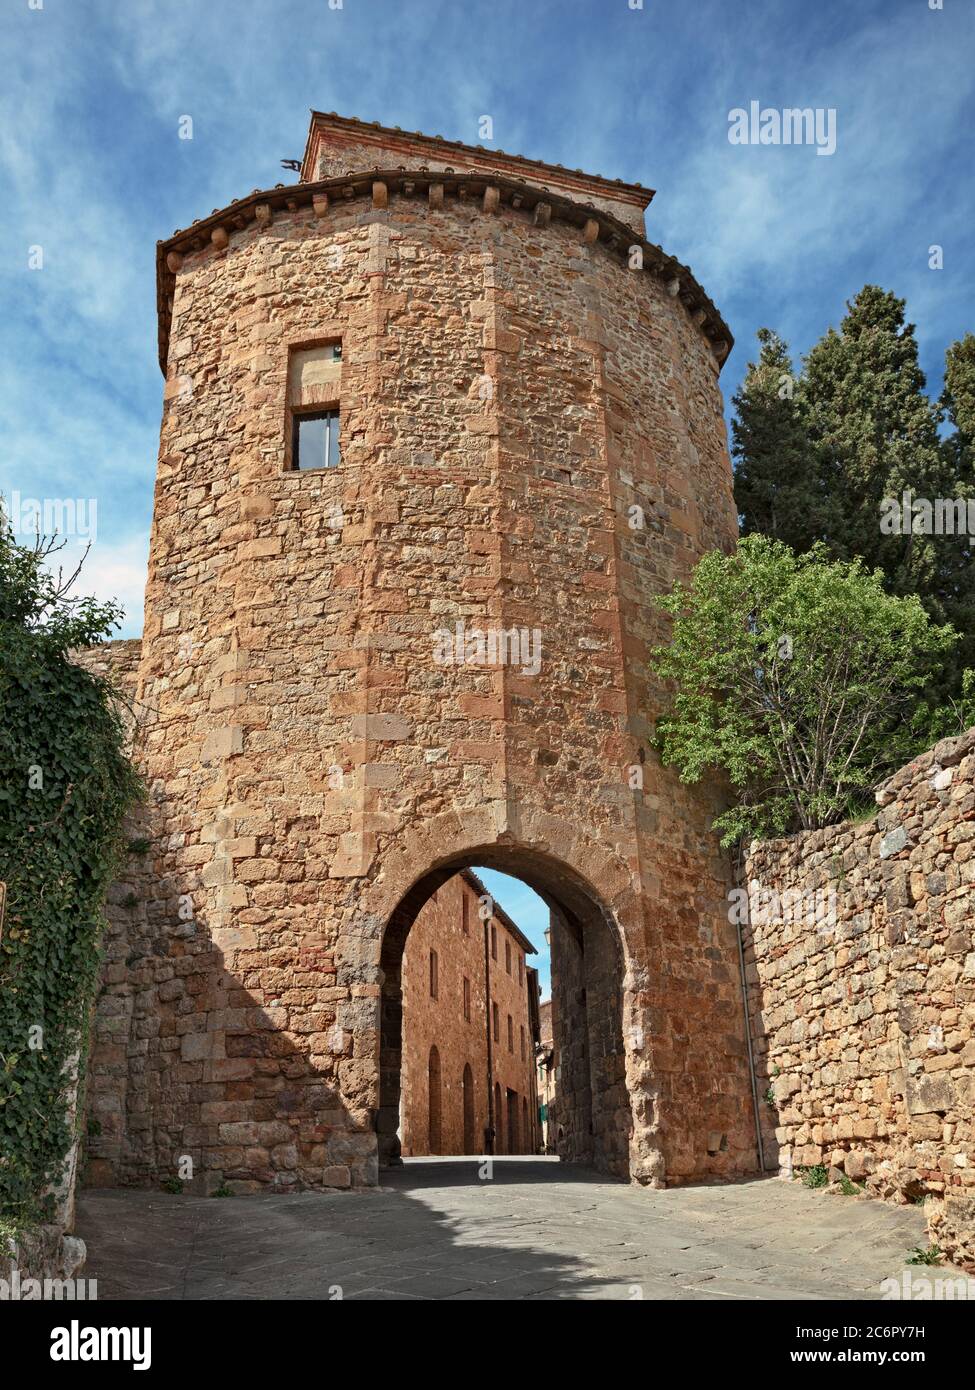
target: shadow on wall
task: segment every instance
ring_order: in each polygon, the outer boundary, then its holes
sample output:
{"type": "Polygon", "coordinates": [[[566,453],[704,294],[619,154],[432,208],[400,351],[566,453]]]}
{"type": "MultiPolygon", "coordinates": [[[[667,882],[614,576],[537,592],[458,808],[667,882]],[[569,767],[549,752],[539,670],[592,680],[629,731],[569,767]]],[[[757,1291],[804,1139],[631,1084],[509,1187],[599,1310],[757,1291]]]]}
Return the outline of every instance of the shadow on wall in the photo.
{"type": "Polygon", "coordinates": [[[778,1173],[784,1160],[777,1133],[780,1122],[779,1115],[782,1082],[777,1085],[778,1069],[772,1066],[765,1043],[768,1033],[766,1013],[760,993],[749,989],[749,1022],[754,1050],[754,1082],[758,1121],[761,1131],[763,1173],[778,1173]]]}
{"type": "MultiPolygon", "coordinates": [[[[226,1185],[235,1195],[270,1189],[290,1191],[307,1184],[340,1187],[374,1184],[378,1178],[373,1111],[351,1109],[342,1098],[342,1082],[360,1062],[353,1058],[353,1031],[339,1014],[303,1010],[303,1033],[292,1039],[285,1030],[289,1018],[272,991],[251,992],[245,972],[230,973],[203,920],[183,922],[176,928],[151,916],[161,911],[148,892],[149,866],[132,869],[110,895],[103,984],[95,1016],[87,1086],[88,1118],[82,1181],[86,1187],[108,1187],[121,1183],[146,1186],[182,1179],[184,1192],[210,1193],[226,1185]]],[[[334,976],[332,956],[323,943],[307,935],[294,953],[305,989],[318,993],[334,976]]],[[[282,993],[292,972],[282,971],[282,993]]]]}
{"type": "MultiPolygon", "coordinates": [[[[392,913],[382,939],[379,1038],[376,1034],[376,997],[371,991],[336,999],[336,945],[330,934],[290,920],[271,950],[258,944],[275,909],[262,909],[263,922],[250,913],[215,947],[204,915],[182,921],[179,901],[160,894],[153,860],[136,856],[111,895],[103,983],[94,1025],[88,1089],[89,1123],[84,1183],[95,1187],[183,1180],[183,1190],[204,1195],[226,1185],[237,1196],[263,1188],[291,1192],[303,1186],[362,1187],[378,1183],[380,1161],[396,1161],[399,1145],[403,946],[415,916],[432,891],[462,868],[479,862],[522,878],[539,891],[556,913],[556,936],[566,984],[553,976],[555,1035],[562,1057],[558,1104],[559,1155],[628,1178],[632,1115],[626,1083],[623,1035],[623,955],[618,930],[606,910],[571,878],[563,865],[539,853],[520,854],[490,846],[476,849],[424,875],[392,913]],[[225,954],[234,954],[234,972],[225,966],[225,954]]],[[[144,823],[132,819],[137,839],[144,823]]]]}

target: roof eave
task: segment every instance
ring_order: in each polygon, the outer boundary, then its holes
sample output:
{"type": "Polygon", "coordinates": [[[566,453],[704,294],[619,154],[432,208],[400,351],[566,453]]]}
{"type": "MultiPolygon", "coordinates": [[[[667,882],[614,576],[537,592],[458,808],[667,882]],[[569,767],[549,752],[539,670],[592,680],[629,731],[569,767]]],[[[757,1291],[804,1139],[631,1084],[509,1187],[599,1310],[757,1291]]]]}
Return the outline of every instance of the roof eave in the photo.
{"type": "Polygon", "coordinates": [[[171,315],[170,299],[177,271],[169,264],[171,257],[178,266],[184,253],[202,250],[210,240],[225,248],[230,235],[282,207],[289,213],[319,200],[325,205],[333,192],[344,199],[363,196],[381,184],[395,192],[407,185],[412,189],[424,186],[477,189],[492,186],[527,212],[541,205],[560,220],[592,230],[596,240],[623,253],[637,244],[645,255],[644,268],[668,279],[668,293],[679,296],[719,352],[719,369],[733,346],[733,338],[725,322],[688,267],[642,237],[613,214],[536,184],[493,171],[448,174],[446,170],[377,168],[343,175],[311,183],[279,184],[272,189],[255,191],[157,243],[157,308],[159,316],[159,362],[165,376],[171,315]]]}

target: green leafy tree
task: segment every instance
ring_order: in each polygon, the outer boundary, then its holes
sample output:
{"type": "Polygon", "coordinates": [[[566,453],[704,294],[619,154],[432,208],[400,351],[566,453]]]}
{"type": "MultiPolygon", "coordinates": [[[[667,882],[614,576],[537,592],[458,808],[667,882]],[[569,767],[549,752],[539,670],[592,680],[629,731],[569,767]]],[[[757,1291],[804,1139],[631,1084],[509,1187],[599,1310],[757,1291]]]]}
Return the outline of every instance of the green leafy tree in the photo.
{"type": "Polygon", "coordinates": [[[124,752],[124,733],[113,689],[69,660],[70,648],[89,646],[111,633],[120,615],[119,607],[69,595],[78,571],[66,577],[52,571],[53,541],[20,546],[6,524],[0,527],[0,877],[7,885],[6,919],[0,946],[0,1216],[10,1230],[44,1217],[52,1205],[50,1187],[59,1181],[74,1135],[68,1104],[76,1068],[84,1065],[87,1020],[97,985],[102,900],[115,866],[124,811],[137,794],[137,781],[124,752]]]}
{"type": "Polygon", "coordinates": [[[657,740],[664,762],[677,768],[683,781],[696,782],[707,774],[723,774],[738,802],[714,822],[724,843],[825,826],[856,810],[880,779],[920,750],[911,720],[929,673],[958,640],[949,627],[933,625],[916,596],[896,597],[885,591],[881,573],[867,571],[860,561],[830,561],[824,545],[798,556],[785,544],[756,534],[742,539],[734,555],[711,551],[698,562],[689,587],[680,585],[657,602],[673,617],[673,643],[654,651],[655,668],[677,686],[672,712],[658,722],[657,740]]]}
{"type": "MultiPolygon", "coordinates": [[[[931,538],[926,543],[932,558],[932,579],[922,598],[932,616],[949,621],[960,632],[960,641],[929,696],[929,727],[932,740],[958,731],[959,720],[968,720],[962,727],[969,727],[975,718],[972,708],[972,683],[975,677],[975,537],[969,527],[960,531],[931,538]]],[[[945,357],[945,384],[939,405],[940,417],[952,427],[940,442],[943,470],[940,496],[965,503],[969,524],[975,508],[975,336],[968,334],[947,349],[945,357]]]]}
{"type": "Polygon", "coordinates": [[[849,304],[838,330],[831,328],[807,355],[789,402],[779,401],[773,388],[777,372],[791,368],[786,347],[766,329],[758,334],[763,349],[734,400],[733,451],[737,461],[735,491],[744,534],[761,533],[781,539],[801,553],[822,542],[835,559],[861,558],[869,569],[881,569],[887,590],[894,595],[918,594],[935,624],[952,623],[961,639],[930,678],[926,695],[931,730],[950,724],[965,669],[975,665],[975,574],[970,537],[923,534],[918,526],[882,526],[885,499],[963,497],[972,495],[972,444],[975,427],[975,340],[970,335],[948,350],[945,394],[939,404],[927,397],[913,325],[905,321],[905,300],[869,284],[849,304]],[[956,428],[946,441],[938,437],[945,412],[956,428]]]}

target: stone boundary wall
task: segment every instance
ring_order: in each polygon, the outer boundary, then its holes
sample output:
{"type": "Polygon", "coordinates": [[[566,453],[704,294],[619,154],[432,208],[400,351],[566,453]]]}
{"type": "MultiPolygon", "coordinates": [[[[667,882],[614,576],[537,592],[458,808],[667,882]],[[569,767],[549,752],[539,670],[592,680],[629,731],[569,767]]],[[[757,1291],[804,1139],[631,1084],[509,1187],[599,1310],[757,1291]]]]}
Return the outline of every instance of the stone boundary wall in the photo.
{"type": "MultiPolygon", "coordinates": [[[[0,1247],[0,1302],[58,1298],[84,1299],[87,1295],[76,1285],[73,1291],[45,1289],[45,1283],[81,1280],[87,1253],[85,1243],[79,1238],[65,1233],[59,1219],[56,1223],[40,1226],[14,1240],[9,1238],[0,1247]]],[[[97,1297],[97,1285],[90,1296],[97,1297]]]]}
{"type": "MultiPolygon", "coordinates": [[[[130,1097],[128,1084],[130,1072],[139,1075],[146,1025],[135,1014],[136,991],[132,981],[144,956],[152,949],[146,933],[145,903],[152,877],[148,859],[130,854],[119,868],[118,874],[108,891],[105,907],[106,928],[102,941],[102,984],[92,1012],[90,1045],[84,1084],[84,1118],[81,1154],[72,1157],[82,1185],[96,1186],[111,1182],[122,1153],[124,1138],[130,1127],[136,1133],[144,1120],[137,1090],[130,1097]]],[[[71,653],[71,659],[94,675],[109,678],[127,703],[120,711],[131,743],[136,734],[138,672],[142,646],[141,639],[117,639],[71,653]]],[[[146,805],[132,807],[122,832],[130,842],[146,835],[146,805]]]]}
{"type": "Polygon", "coordinates": [[[748,996],[766,1167],[788,1173],[801,1166],[824,1165],[837,1182],[844,1175],[874,1194],[903,1203],[925,1199],[933,1239],[960,1264],[975,1265],[975,727],[956,739],[945,740],[897,772],[877,791],[878,813],[869,822],[844,824],[752,846],[743,866],[751,920],[742,928],[748,996]]]}
{"type": "MultiPolygon", "coordinates": [[[[118,688],[124,698],[134,704],[137,692],[138,674],[142,648],[141,638],[110,640],[90,648],[73,650],[70,654],[70,660],[96,676],[107,678],[118,688]]],[[[134,713],[132,708],[126,708],[123,716],[130,738],[134,732],[134,713]]]]}

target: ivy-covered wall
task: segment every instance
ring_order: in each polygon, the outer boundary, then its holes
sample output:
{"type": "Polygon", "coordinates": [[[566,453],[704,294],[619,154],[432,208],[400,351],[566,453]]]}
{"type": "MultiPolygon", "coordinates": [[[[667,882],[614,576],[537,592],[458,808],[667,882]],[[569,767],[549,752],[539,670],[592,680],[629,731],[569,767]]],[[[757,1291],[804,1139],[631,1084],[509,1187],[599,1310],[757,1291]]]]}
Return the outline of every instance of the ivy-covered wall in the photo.
{"type": "Polygon", "coordinates": [[[104,896],[118,865],[124,813],[137,794],[137,780],[125,755],[125,732],[117,699],[104,678],[71,662],[68,645],[76,634],[92,640],[105,618],[91,607],[44,624],[44,600],[31,593],[30,560],[7,549],[0,575],[0,878],[7,886],[6,916],[0,947],[0,1221],[8,1233],[52,1219],[77,1134],[76,1084],[81,1081],[88,1048],[88,1021],[98,985],[104,896]]]}

